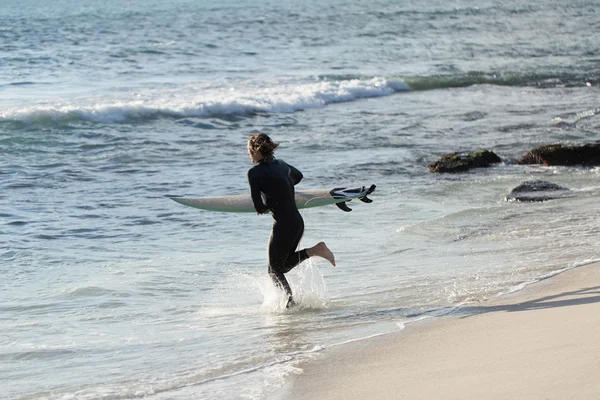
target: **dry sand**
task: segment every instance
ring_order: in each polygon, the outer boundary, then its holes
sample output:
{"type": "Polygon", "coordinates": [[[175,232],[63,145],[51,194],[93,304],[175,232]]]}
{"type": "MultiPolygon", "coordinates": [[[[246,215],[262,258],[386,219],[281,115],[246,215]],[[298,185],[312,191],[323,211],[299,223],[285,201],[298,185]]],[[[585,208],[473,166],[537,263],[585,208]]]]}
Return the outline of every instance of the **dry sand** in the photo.
{"type": "Polygon", "coordinates": [[[475,315],[457,315],[411,324],[402,332],[325,350],[319,359],[300,366],[305,370],[279,396],[287,400],[375,399],[600,399],[600,264],[596,263],[574,269],[532,285],[519,292],[472,306],[475,315]]]}

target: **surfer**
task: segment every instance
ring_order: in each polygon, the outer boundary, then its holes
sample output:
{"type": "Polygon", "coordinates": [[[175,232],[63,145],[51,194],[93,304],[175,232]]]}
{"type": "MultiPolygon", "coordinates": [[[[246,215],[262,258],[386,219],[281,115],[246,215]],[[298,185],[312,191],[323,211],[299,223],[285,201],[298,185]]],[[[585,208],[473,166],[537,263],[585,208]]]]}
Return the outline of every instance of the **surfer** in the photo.
{"type": "Polygon", "coordinates": [[[303,177],[302,173],[294,167],[281,160],[275,159],[274,152],[280,143],[273,142],[269,136],[263,133],[258,133],[250,136],[248,140],[248,153],[254,166],[250,168],[247,174],[253,205],[258,214],[264,214],[271,212],[274,219],[273,226],[268,245],[269,273],[275,285],[284,290],[288,298],[286,308],[294,305],[291,288],[284,275],[297,265],[310,257],[317,256],[325,258],[335,267],[335,259],[333,254],[324,242],[320,242],[314,246],[296,251],[304,231],[304,221],[296,206],[294,185],[298,184],[303,177]]]}

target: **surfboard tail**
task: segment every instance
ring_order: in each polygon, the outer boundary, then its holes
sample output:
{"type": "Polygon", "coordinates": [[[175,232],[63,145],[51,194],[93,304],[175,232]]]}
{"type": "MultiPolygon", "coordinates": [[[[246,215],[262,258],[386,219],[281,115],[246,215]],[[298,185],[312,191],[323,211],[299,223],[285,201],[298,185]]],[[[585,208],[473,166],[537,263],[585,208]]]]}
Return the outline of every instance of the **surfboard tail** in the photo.
{"type": "Polygon", "coordinates": [[[335,188],[330,192],[331,196],[335,199],[345,199],[335,203],[338,208],[345,212],[349,212],[353,210],[348,207],[347,203],[354,199],[358,199],[365,203],[371,203],[374,201],[366,196],[374,192],[376,185],[372,184],[368,189],[363,186],[359,188],[354,188],[350,189],[344,188],[335,188]]]}

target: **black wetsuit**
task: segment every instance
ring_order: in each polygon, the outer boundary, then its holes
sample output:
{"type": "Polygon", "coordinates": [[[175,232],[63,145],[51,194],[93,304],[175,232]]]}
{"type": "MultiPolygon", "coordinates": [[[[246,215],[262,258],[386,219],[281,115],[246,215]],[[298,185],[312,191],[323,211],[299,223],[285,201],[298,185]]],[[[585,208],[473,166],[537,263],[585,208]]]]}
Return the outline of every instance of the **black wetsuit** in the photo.
{"type": "Polygon", "coordinates": [[[268,247],[269,265],[269,273],[275,284],[284,290],[289,295],[288,306],[293,304],[291,289],[284,275],[300,263],[308,258],[306,250],[295,251],[304,232],[304,223],[295,203],[295,194],[294,185],[300,182],[303,177],[302,172],[280,160],[275,159],[270,162],[262,160],[248,171],[247,175],[254,207],[259,214],[271,211],[274,221],[268,247]]]}

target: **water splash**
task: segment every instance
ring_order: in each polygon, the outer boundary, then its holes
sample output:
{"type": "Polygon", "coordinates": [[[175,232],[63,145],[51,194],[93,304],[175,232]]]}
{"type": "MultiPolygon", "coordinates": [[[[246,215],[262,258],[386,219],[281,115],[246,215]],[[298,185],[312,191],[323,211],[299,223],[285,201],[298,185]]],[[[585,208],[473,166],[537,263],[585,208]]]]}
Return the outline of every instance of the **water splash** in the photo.
{"type": "Polygon", "coordinates": [[[269,278],[257,279],[256,285],[263,296],[263,302],[260,308],[262,312],[277,314],[287,312],[293,312],[297,310],[317,310],[326,309],[330,301],[330,297],[323,277],[315,262],[309,259],[290,272],[287,277],[291,287],[294,299],[297,305],[291,309],[286,309],[287,301],[287,297],[283,290],[276,287],[269,278]]]}

